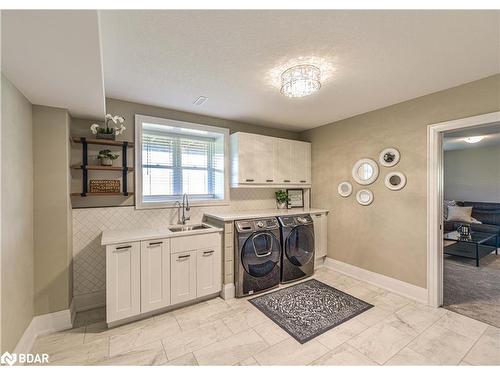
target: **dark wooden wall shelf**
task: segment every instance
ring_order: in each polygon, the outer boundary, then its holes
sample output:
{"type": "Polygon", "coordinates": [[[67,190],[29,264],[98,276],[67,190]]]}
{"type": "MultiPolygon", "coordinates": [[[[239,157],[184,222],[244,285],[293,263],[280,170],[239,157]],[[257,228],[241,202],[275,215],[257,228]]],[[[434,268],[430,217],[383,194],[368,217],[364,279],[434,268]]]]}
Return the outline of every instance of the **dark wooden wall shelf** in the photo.
{"type": "MultiPolygon", "coordinates": [[[[122,192],[118,192],[106,193],[105,192],[99,193],[94,193],[88,192],[87,191],[86,196],[121,196],[126,195],[122,192]]],[[[80,193],[71,193],[71,196],[82,196],[82,194],[80,193]]],[[[128,192],[126,196],[131,196],[135,193],[131,192],[128,192]]]]}
{"type": "Polygon", "coordinates": [[[72,193],[71,196],[80,196],[84,197],[89,196],[115,196],[119,195],[128,196],[134,194],[128,192],[128,172],[134,172],[133,168],[127,166],[127,152],[129,147],[133,147],[133,142],[98,139],[88,139],[84,137],[77,138],[77,137],[70,138],[73,142],[82,144],[82,164],[70,166],[73,169],[78,169],[82,170],[82,193],[72,193]],[[119,171],[122,173],[122,192],[114,193],[92,193],[88,192],[88,170],[119,171]],[[88,144],[112,146],[117,146],[122,148],[122,167],[90,165],[88,163],[88,144]]]}

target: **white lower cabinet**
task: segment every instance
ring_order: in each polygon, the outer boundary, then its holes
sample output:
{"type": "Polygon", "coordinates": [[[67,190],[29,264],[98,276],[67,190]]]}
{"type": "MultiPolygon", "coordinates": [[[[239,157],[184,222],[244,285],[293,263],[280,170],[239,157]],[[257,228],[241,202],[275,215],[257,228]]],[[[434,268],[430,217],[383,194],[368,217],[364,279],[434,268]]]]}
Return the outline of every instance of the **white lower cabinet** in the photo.
{"type": "Polygon", "coordinates": [[[316,259],[324,257],[327,255],[327,212],[323,213],[317,213],[311,215],[313,220],[314,225],[315,243],[315,257],[316,259]]]}
{"type": "Polygon", "coordinates": [[[143,241],[106,246],[106,277],[107,323],[112,323],[177,304],[220,292],[222,284],[222,233],[212,233],[143,241]]]}
{"type": "Polygon", "coordinates": [[[107,321],[110,322],[127,318],[141,313],[141,296],[140,243],[138,242],[107,246],[106,251],[106,277],[107,287],[106,291],[107,313],[107,321]]]}
{"type": "Polygon", "coordinates": [[[221,265],[222,260],[221,257],[221,251],[218,251],[214,248],[203,249],[197,250],[196,263],[197,270],[196,274],[197,278],[197,284],[196,288],[197,292],[197,298],[215,293],[221,289],[221,276],[222,272],[221,265]]]}
{"type": "Polygon", "coordinates": [[[171,279],[170,266],[171,262],[170,257],[170,239],[164,239],[160,240],[141,241],[141,312],[143,313],[155,310],[170,305],[170,283],[171,279]]]}
{"type": "Polygon", "coordinates": [[[172,304],[175,304],[188,301],[197,297],[196,292],[197,292],[196,285],[197,276],[196,271],[197,271],[196,262],[196,252],[183,252],[179,253],[171,254],[171,298],[172,304]]]}

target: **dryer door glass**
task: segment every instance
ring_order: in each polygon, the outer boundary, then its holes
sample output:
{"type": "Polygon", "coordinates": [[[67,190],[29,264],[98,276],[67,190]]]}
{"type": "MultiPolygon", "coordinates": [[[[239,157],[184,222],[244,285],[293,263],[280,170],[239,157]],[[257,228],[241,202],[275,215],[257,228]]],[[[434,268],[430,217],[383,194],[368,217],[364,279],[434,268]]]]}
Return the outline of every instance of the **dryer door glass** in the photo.
{"type": "Polygon", "coordinates": [[[241,262],[246,272],[252,276],[257,277],[263,277],[270,273],[278,263],[280,259],[280,243],[274,234],[267,231],[253,233],[245,242],[241,252],[241,262]]]}
{"type": "Polygon", "coordinates": [[[285,246],[285,254],[292,264],[298,266],[302,266],[308,263],[313,259],[314,253],[314,234],[308,226],[297,226],[292,230],[287,238],[285,246]]]}

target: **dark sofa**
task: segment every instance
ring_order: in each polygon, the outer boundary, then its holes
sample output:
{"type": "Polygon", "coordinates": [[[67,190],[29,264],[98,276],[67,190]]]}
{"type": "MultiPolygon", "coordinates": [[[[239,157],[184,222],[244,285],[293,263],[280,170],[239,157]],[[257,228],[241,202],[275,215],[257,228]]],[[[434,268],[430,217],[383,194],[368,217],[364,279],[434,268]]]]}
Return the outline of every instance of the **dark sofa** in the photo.
{"type": "MultiPolygon", "coordinates": [[[[471,216],[476,219],[482,222],[482,224],[476,224],[472,223],[470,224],[472,231],[473,231],[497,234],[497,238],[486,243],[486,245],[497,246],[495,247],[500,248],[500,203],[469,202],[465,201],[456,201],[457,206],[473,207],[471,216]]],[[[463,222],[449,221],[444,221],[444,232],[448,232],[456,230],[458,226],[464,224],[463,222]]]]}

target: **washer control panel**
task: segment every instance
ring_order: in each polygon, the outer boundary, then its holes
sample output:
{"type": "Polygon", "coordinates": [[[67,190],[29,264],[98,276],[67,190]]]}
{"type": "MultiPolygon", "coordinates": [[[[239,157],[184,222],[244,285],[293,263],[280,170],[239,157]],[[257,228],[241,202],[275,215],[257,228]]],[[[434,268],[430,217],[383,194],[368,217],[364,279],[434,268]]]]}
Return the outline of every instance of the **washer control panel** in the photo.
{"type": "Polygon", "coordinates": [[[235,221],[235,225],[236,231],[241,233],[244,232],[251,232],[263,230],[270,230],[279,228],[278,219],[274,218],[264,218],[248,220],[235,221]]]}

